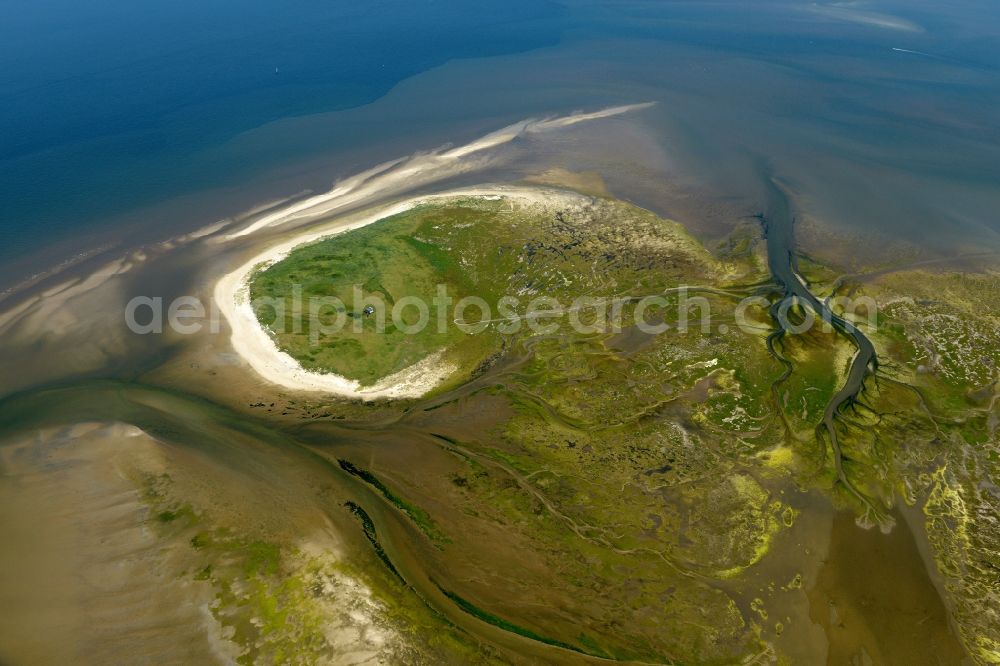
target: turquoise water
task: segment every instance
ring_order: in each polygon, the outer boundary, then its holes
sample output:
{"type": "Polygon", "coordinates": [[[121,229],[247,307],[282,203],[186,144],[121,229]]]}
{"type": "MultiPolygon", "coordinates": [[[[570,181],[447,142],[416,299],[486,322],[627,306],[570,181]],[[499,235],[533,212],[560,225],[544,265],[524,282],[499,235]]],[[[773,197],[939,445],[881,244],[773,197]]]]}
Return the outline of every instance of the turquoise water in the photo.
{"type": "Polygon", "coordinates": [[[825,4],[781,2],[623,2],[519,0],[470,4],[455,1],[250,3],[225,0],[165,3],[48,1],[7,3],[0,29],[0,260],[5,281],[95,245],[187,229],[269,198],[317,186],[386,158],[476,136],[523,117],[641,101],[659,102],[640,119],[649,143],[663,156],[649,180],[679,173],[722,196],[753,200],[770,174],[790,184],[812,214],[828,222],[922,242],[946,252],[1000,244],[1000,135],[996,123],[1000,97],[1000,9],[990,2],[825,4]]]}

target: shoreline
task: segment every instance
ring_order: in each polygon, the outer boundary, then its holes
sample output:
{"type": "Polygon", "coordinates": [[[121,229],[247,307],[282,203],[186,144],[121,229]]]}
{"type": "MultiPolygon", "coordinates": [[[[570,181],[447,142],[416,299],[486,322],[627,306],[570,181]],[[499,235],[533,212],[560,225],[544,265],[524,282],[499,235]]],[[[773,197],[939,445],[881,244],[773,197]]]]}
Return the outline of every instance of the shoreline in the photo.
{"type": "Polygon", "coordinates": [[[317,229],[305,230],[256,254],[248,260],[216,281],[212,297],[231,329],[230,345],[258,376],[271,383],[292,390],[333,394],[346,398],[369,400],[420,397],[450,377],[459,368],[442,360],[444,348],[370,386],[334,373],[321,373],[305,369],[289,354],[281,350],[257,319],[251,306],[249,295],[249,280],[255,271],[279,262],[300,246],[366,226],[425,204],[453,199],[498,197],[512,199],[535,205],[547,205],[555,201],[585,201],[592,197],[568,190],[546,187],[483,185],[410,198],[338,220],[334,219],[317,229]]]}

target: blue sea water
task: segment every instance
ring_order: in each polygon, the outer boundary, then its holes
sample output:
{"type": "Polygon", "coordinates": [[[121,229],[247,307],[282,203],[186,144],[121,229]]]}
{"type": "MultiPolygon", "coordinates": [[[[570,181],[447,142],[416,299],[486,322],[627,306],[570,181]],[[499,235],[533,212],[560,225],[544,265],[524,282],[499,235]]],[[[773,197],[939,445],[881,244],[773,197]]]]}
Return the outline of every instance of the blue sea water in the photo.
{"type": "Polygon", "coordinates": [[[779,0],[500,0],[323,1],[277,2],[214,0],[164,2],[1,0],[0,14],[0,279],[8,281],[62,255],[146,229],[182,228],[310,184],[306,164],[321,164],[325,182],[385,158],[473,137],[523,117],[652,100],[658,105],[642,117],[652,144],[687,176],[722,196],[752,197],[764,174],[789,183],[813,215],[827,222],[946,247],[1000,246],[1000,6],[986,0],[838,3],[779,0]],[[185,197],[186,205],[153,215],[157,204],[185,197]],[[280,166],[284,180],[269,190],[265,184],[280,166]]]}
{"type": "Polygon", "coordinates": [[[482,58],[554,44],[559,32],[552,25],[562,8],[546,0],[487,0],[472,7],[460,0],[381,0],[363,3],[322,0],[267,2],[252,0],[182,0],[174,2],[119,0],[8,0],[0,4],[0,228],[0,259],[7,259],[100,219],[174,194],[233,181],[259,164],[205,164],[197,160],[199,152],[245,131],[277,119],[361,105],[380,97],[401,80],[455,58],[482,58]]]}

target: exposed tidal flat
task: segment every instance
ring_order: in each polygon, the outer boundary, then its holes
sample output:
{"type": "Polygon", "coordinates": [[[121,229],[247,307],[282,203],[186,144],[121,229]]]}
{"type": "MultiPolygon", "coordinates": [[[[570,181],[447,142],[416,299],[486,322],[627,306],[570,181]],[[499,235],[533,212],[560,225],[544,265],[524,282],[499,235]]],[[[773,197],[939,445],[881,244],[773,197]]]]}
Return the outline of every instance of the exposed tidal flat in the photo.
{"type": "MultiPolygon", "coordinates": [[[[606,195],[582,194],[561,188],[585,180],[548,174],[546,187],[517,185],[392,195],[387,203],[361,196],[357,210],[282,205],[128,257],[88,278],[67,276],[1,320],[9,351],[34,359],[45,385],[12,378],[0,408],[3,432],[0,530],[20,546],[4,550],[4,569],[20,575],[0,585],[4,608],[35,608],[0,637],[0,660],[142,658],[146,655],[252,663],[599,663],[837,663],[868,658],[876,663],[994,663],[999,657],[996,583],[998,438],[997,369],[1000,359],[996,267],[879,266],[859,271],[805,256],[789,266],[800,283],[863,334],[879,357],[853,398],[834,409],[835,450],[823,425],[829,407],[848,381],[857,348],[843,330],[815,328],[779,337],[770,309],[784,294],[768,254],[774,240],[755,219],[734,220],[726,236],[704,243],[675,222],[606,195]],[[372,322],[353,310],[362,327],[322,335],[310,346],[308,330],[269,333],[250,309],[266,353],[284,352],[303,372],[339,374],[355,393],[431,358],[451,368],[447,375],[399,396],[362,396],[281,384],[248,364],[226,302],[218,330],[142,338],[124,329],[119,313],[126,298],[175,281],[171,269],[188,277],[184,287],[208,300],[255,293],[285,300],[292,285],[347,301],[349,286],[389,301],[431,296],[438,283],[491,301],[506,294],[669,296],[682,285],[708,305],[709,319],[684,328],[670,305],[649,312],[666,332],[579,330],[558,318],[554,330],[504,332],[491,321],[481,333],[369,334],[372,322]],[[841,311],[834,296],[872,296],[879,311],[841,311]],[[91,617],[110,617],[108,636],[81,629],[81,599],[91,617]],[[157,603],[124,622],[116,614],[149,597],[157,603]],[[71,345],[77,365],[53,368],[71,345]],[[29,530],[25,520],[51,525],[50,531],[29,530]],[[752,296],[763,302],[737,311],[752,296]]],[[[426,176],[446,160],[394,164],[344,187],[344,196],[402,182],[398,168],[426,176]]],[[[811,308],[805,301],[789,312],[794,324],[811,308]]]]}

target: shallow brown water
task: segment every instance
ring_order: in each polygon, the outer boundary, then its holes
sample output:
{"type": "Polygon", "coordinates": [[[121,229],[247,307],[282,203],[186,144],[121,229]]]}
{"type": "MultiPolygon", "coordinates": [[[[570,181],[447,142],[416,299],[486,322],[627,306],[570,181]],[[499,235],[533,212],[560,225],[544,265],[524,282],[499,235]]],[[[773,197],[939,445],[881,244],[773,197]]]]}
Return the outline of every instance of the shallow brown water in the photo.
{"type": "Polygon", "coordinates": [[[951,628],[947,611],[928,573],[906,520],[898,519],[894,528],[887,535],[876,529],[860,529],[851,514],[839,512],[832,522],[829,551],[813,588],[809,590],[810,618],[824,627],[829,644],[828,664],[896,664],[903,665],[968,663],[966,653],[951,628]]]}

